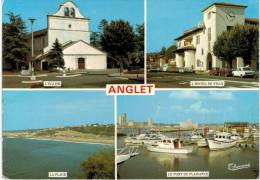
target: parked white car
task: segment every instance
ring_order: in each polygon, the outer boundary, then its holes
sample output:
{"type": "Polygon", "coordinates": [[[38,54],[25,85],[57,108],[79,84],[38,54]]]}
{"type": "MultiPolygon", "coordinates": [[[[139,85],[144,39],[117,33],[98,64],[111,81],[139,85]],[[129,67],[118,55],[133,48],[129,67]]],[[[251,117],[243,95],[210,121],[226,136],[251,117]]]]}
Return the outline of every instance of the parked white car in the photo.
{"type": "Polygon", "coordinates": [[[169,67],[168,64],[164,64],[162,67],[162,71],[167,72],[169,67]]]}
{"type": "Polygon", "coordinates": [[[255,75],[255,71],[253,70],[249,67],[241,67],[236,70],[232,71],[232,75],[235,77],[236,75],[236,77],[240,77],[242,78],[247,76],[250,77],[254,77],[255,75]]]}

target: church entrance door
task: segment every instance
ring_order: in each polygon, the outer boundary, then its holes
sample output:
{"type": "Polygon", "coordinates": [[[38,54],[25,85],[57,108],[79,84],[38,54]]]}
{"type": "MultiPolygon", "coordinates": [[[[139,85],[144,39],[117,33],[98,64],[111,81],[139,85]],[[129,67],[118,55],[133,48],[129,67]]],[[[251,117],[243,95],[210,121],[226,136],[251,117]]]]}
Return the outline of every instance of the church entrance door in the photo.
{"type": "Polygon", "coordinates": [[[78,58],[78,69],[85,69],[85,59],[83,58],[78,58]]]}

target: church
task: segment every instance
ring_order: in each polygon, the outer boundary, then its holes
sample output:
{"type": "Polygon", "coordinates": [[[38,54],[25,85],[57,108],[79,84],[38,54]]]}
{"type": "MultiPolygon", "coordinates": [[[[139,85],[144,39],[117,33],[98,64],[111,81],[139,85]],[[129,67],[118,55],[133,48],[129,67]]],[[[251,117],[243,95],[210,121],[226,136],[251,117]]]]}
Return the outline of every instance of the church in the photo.
{"type": "MultiPolygon", "coordinates": [[[[213,46],[216,41],[218,36],[225,31],[229,30],[234,26],[238,24],[251,24],[259,26],[259,20],[252,18],[245,18],[245,11],[247,6],[235,4],[227,3],[214,3],[202,10],[203,15],[203,19],[197,26],[187,30],[181,35],[179,37],[175,38],[176,42],[177,48],[174,52],[176,56],[175,61],[177,68],[188,68],[192,69],[196,71],[205,71],[210,70],[214,68],[223,68],[229,66],[215,56],[213,53],[213,46]]],[[[249,64],[245,64],[242,58],[238,57],[232,61],[232,68],[242,67],[249,64]]],[[[254,69],[259,69],[259,64],[258,60],[252,60],[250,66],[254,69]]]]}
{"type": "MultiPolygon", "coordinates": [[[[50,65],[51,61],[47,58],[54,43],[57,38],[59,42],[62,45],[64,62],[65,62],[64,68],[72,70],[80,70],[107,69],[107,54],[94,47],[90,45],[90,20],[88,17],[84,17],[80,12],[78,6],[74,3],[70,1],[66,1],[65,3],[61,4],[57,12],[53,14],[47,14],[47,28],[37,31],[33,33],[34,41],[34,64],[34,68],[37,70],[48,70],[50,65]]],[[[30,37],[28,40],[28,45],[31,46],[32,39],[30,37]]]]}

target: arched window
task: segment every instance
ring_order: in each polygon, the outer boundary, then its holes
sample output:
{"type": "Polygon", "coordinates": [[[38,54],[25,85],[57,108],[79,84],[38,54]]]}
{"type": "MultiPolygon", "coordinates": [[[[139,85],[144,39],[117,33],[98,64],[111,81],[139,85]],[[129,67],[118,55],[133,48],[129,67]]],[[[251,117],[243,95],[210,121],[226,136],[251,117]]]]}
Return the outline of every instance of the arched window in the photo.
{"type": "Polygon", "coordinates": [[[70,16],[69,8],[67,7],[65,7],[64,10],[64,16],[70,16]]]}
{"type": "Polygon", "coordinates": [[[70,16],[73,17],[75,17],[75,9],[73,8],[71,8],[70,16]]]}

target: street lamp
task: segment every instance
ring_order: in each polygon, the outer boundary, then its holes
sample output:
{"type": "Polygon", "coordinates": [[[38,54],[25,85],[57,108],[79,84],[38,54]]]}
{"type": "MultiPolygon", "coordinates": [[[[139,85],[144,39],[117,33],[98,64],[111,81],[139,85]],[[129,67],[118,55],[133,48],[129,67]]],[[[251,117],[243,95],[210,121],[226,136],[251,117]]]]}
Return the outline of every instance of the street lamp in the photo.
{"type": "Polygon", "coordinates": [[[31,18],[29,19],[31,23],[31,33],[32,37],[31,48],[31,64],[29,64],[30,67],[29,68],[31,71],[31,80],[36,80],[36,77],[34,75],[34,66],[33,62],[34,52],[34,38],[33,31],[33,27],[34,21],[37,19],[31,18]]]}

